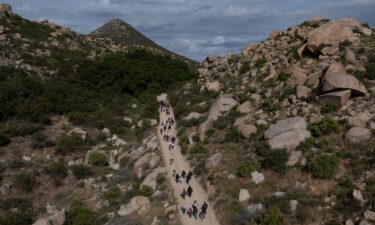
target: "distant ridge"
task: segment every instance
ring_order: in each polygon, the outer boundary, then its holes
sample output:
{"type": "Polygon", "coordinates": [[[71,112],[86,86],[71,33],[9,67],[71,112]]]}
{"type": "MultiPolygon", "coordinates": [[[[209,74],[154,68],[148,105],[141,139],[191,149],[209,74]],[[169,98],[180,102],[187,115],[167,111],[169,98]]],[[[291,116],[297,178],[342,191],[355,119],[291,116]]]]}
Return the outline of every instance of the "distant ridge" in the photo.
{"type": "Polygon", "coordinates": [[[141,46],[151,48],[159,51],[164,54],[169,55],[173,58],[181,59],[190,63],[196,64],[196,62],[192,60],[174,53],[159,45],[138,31],[133,27],[127,23],[119,19],[113,19],[91,32],[88,36],[92,36],[104,38],[110,38],[114,41],[121,44],[132,46],[141,46]]]}

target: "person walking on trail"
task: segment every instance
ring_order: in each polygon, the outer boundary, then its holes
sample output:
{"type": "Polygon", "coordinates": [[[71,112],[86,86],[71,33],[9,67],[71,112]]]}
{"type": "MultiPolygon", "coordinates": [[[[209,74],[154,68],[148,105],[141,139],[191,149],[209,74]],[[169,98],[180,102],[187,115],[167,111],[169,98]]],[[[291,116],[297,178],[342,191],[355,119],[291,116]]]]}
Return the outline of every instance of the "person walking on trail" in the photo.
{"type": "Polygon", "coordinates": [[[192,212],[195,219],[197,219],[198,209],[194,204],[192,207],[193,212],[192,212]]]}
{"type": "Polygon", "coordinates": [[[190,170],[189,173],[188,173],[186,178],[186,182],[188,185],[192,177],[192,173],[190,170]]]}
{"type": "Polygon", "coordinates": [[[174,160],[171,158],[170,161],[170,165],[172,165],[174,160]]]}
{"type": "Polygon", "coordinates": [[[180,177],[178,173],[177,172],[175,179],[175,180],[178,185],[180,177]]]}
{"type": "Polygon", "coordinates": [[[186,204],[185,203],[181,206],[181,210],[184,215],[186,211],[186,204]]]}
{"type": "Polygon", "coordinates": [[[204,212],[206,215],[206,211],[208,207],[208,204],[205,202],[204,202],[201,209],[203,213],[204,212]]]}
{"type": "Polygon", "coordinates": [[[191,197],[193,192],[193,190],[191,186],[189,186],[187,190],[187,193],[189,197],[191,197]]]}
{"type": "Polygon", "coordinates": [[[187,212],[187,214],[189,217],[190,219],[192,216],[193,212],[191,207],[190,206],[187,212]]]}
{"type": "Polygon", "coordinates": [[[186,200],[185,199],[185,197],[187,193],[184,187],[183,190],[181,194],[182,199],[186,200]]]}
{"type": "Polygon", "coordinates": [[[186,172],[183,170],[181,174],[181,177],[184,178],[186,177],[186,172]]]}
{"type": "Polygon", "coordinates": [[[174,168],[173,172],[172,176],[174,177],[172,178],[175,178],[177,174],[176,170],[174,168]]]}

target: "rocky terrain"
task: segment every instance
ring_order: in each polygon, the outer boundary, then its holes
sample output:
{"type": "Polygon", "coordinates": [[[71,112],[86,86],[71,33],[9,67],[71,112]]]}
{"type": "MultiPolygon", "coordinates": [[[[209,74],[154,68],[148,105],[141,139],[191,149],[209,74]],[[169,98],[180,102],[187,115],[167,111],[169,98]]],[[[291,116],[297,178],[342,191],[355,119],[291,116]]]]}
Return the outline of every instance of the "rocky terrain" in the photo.
{"type": "Polygon", "coordinates": [[[182,90],[169,94],[176,96],[172,100],[180,129],[179,134],[183,151],[195,167],[195,173],[201,174],[201,181],[206,187],[223,224],[362,224],[373,224],[375,187],[374,153],[375,109],[375,37],[373,29],[351,18],[345,18],[332,21],[319,17],[315,17],[285,31],[273,31],[264,42],[247,45],[240,54],[229,54],[225,56],[208,56],[201,64],[197,83],[187,82],[182,90]]]}
{"type": "Polygon", "coordinates": [[[299,224],[314,225],[323,224],[368,225],[375,224],[375,42],[374,29],[351,18],[332,20],[316,17],[283,31],[273,31],[265,41],[246,46],[241,53],[207,57],[196,71],[192,71],[191,63],[172,57],[122,21],[114,20],[87,36],[47,21],[35,22],[24,19],[13,12],[9,4],[0,5],[0,225],[126,225],[145,224],[149,225],[182,224],[177,212],[179,207],[166,177],[166,171],[157,135],[158,114],[156,96],[167,91],[176,118],[181,152],[194,168],[194,173],[205,189],[219,222],[224,225],[256,224],[261,225],[299,224]]]}

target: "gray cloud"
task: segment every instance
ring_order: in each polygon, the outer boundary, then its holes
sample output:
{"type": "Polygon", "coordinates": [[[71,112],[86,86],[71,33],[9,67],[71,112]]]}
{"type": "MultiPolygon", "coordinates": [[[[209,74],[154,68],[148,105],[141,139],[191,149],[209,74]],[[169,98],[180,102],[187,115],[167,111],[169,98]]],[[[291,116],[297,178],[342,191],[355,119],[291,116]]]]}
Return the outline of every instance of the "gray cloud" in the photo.
{"type": "Polygon", "coordinates": [[[239,52],[246,44],[256,42],[266,38],[268,33],[274,30],[284,30],[291,26],[298,24],[309,18],[318,15],[331,19],[351,16],[363,22],[368,22],[371,26],[375,27],[375,0],[369,0],[264,0],[135,0],[35,0],[7,0],[18,14],[27,18],[35,20],[47,19],[53,22],[67,26],[82,33],[87,33],[100,26],[107,21],[113,18],[119,18],[127,22],[159,44],[173,51],[197,60],[201,60],[206,56],[212,54],[224,55],[228,52],[239,52]]]}

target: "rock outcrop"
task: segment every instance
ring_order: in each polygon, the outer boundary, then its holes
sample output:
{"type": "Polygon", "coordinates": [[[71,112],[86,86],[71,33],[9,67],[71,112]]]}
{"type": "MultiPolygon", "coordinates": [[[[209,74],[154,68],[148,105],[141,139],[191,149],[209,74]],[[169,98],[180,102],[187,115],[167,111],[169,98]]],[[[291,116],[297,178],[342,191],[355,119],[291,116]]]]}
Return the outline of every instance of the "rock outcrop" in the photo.
{"type": "Polygon", "coordinates": [[[311,136],[311,132],[307,130],[307,123],[304,118],[300,117],[291,118],[285,119],[273,125],[265,131],[265,136],[268,140],[268,144],[271,149],[277,149],[286,148],[290,150],[294,149],[303,141],[307,138],[311,136]]]}
{"type": "Polygon", "coordinates": [[[206,121],[200,125],[199,130],[199,135],[202,141],[205,137],[206,132],[218,118],[225,115],[234,107],[238,104],[238,102],[234,97],[234,96],[229,94],[226,94],[219,96],[212,106],[209,112],[208,117],[206,121]]]}

